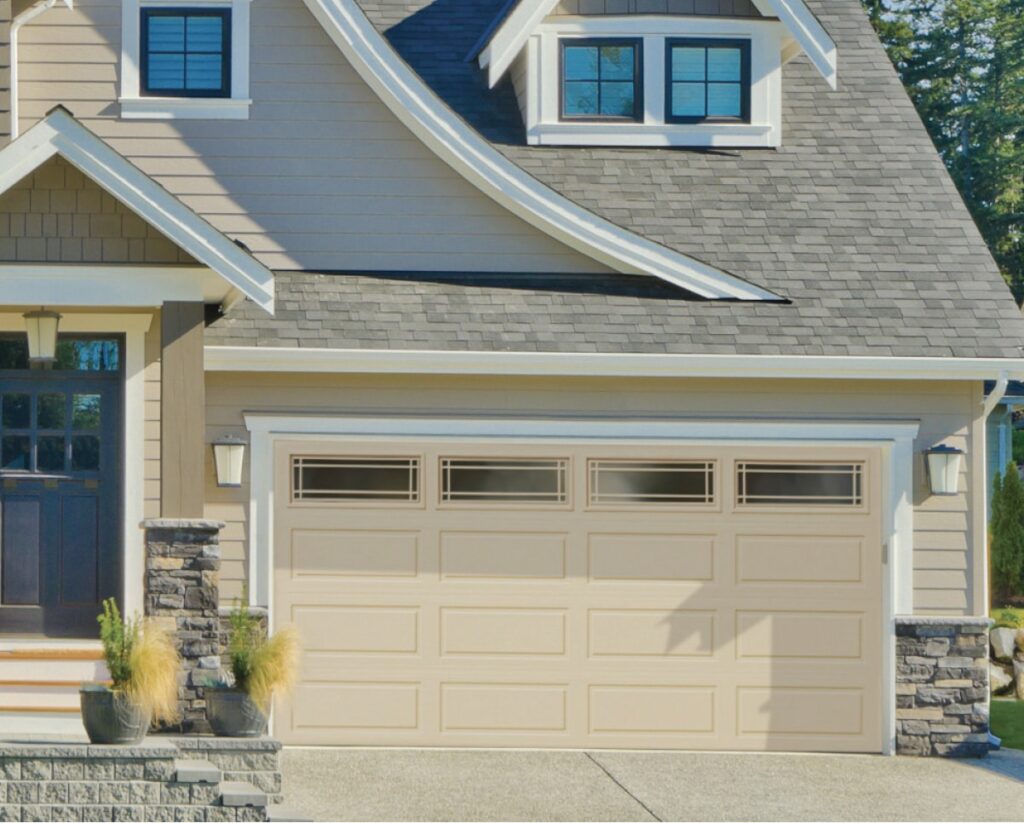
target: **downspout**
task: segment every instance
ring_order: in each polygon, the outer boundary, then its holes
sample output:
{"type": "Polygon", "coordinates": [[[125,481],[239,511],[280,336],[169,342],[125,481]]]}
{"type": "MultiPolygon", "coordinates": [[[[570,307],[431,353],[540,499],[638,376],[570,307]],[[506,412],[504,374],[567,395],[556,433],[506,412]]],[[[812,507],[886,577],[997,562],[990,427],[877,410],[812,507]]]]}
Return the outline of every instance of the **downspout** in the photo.
{"type": "MultiPolygon", "coordinates": [[[[989,417],[997,406],[1003,401],[1008,387],[1009,379],[1007,371],[1003,371],[999,375],[991,392],[983,399],[982,434],[981,448],[985,467],[983,482],[987,487],[988,480],[988,471],[987,466],[988,454],[987,450],[988,422],[989,417]]],[[[988,615],[990,598],[989,573],[988,492],[986,487],[982,500],[984,508],[985,533],[983,537],[984,554],[983,558],[982,587],[982,604],[975,604],[975,613],[981,608],[984,614],[988,615]]]]}
{"type": "Polygon", "coordinates": [[[56,6],[59,1],[69,9],[73,9],[73,0],[43,0],[14,17],[11,24],[9,45],[10,54],[10,138],[12,142],[19,136],[19,122],[18,35],[21,28],[28,23],[56,6]]]}

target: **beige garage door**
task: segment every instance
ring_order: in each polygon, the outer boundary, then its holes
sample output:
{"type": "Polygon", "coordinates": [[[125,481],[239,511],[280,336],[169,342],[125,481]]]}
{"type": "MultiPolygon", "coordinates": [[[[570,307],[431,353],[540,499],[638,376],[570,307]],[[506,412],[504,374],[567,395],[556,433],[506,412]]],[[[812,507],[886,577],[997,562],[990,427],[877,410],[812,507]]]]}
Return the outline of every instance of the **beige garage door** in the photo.
{"type": "Polygon", "coordinates": [[[875,450],[735,447],[681,448],[664,445],[456,441],[332,440],[278,442],[275,455],[275,621],[299,626],[306,646],[300,684],[291,700],[278,704],[274,731],[288,744],[660,748],[879,751],[881,747],[881,568],[879,455],[875,450]]]}

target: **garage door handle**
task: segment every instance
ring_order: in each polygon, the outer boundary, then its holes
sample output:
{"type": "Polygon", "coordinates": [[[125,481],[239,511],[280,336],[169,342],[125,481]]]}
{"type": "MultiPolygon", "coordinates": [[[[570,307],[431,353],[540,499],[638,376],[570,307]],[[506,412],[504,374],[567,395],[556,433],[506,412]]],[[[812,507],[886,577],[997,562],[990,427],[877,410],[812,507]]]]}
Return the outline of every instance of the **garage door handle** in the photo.
{"type": "Polygon", "coordinates": [[[884,541],[882,548],[882,559],[883,565],[887,565],[889,561],[889,543],[884,541]]]}

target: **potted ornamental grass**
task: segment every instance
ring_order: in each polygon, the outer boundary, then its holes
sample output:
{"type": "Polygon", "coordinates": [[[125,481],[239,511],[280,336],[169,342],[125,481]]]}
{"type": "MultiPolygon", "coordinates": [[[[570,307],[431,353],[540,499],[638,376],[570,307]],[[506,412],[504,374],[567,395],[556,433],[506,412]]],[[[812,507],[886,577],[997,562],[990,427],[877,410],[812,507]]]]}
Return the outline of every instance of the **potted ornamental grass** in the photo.
{"type": "Polygon", "coordinates": [[[292,627],[286,627],[267,637],[259,616],[250,612],[246,604],[236,602],[229,616],[229,634],[227,650],[230,668],[229,679],[205,688],[207,719],[215,735],[231,737],[256,737],[265,734],[273,696],[291,691],[297,676],[301,652],[298,632],[292,627]]]}
{"type": "Polygon", "coordinates": [[[97,617],[104,656],[112,684],[83,684],[80,693],[82,718],[90,742],[102,744],[132,744],[140,742],[145,736],[152,722],[173,722],[178,717],[178,675],[180,659],[171,634],[154,622],[122,617],[115,600],[111,598],[103,601],[103,613],[97,617]]]}

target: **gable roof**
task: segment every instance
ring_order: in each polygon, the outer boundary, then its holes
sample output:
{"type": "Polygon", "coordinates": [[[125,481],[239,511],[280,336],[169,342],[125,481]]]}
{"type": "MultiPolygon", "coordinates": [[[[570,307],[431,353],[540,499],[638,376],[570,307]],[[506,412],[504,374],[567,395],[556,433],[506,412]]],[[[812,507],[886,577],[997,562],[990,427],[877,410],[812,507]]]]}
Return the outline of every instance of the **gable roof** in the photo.
{"type": "MultiPolygon", "coordinates": [[[[501,22],[491,25],[493,29],[479,55],[480,67],[487,69],[490,87],[495,86],[505,74],[537,26],[555,10],[560,0],[519,0],[514,6],[502,8],[495,19],[501,22]]],[[[778,17],[832,88],[837,87],[837,49],[833,40],[803,0],[754,0],[754,4],[763,15],[778,17]]]]}
{"type": "Polygon", "coordinates": [[[586,209],[545,184],[500,153],[445,105],[392,49],[371,24],[355,0],[304,0],[306,5],[359,74],[394,114],[443,160],[475,186],[522,219],[578,251],[621,273],[654,275],[702,297],[747,300],[779,300],[779,296],[760,286],[743,281],[723,267],[710,266],[700,259],[633,232],[586,209]]]}
{"type": "MultiPolygon", "coordinates": [[[[636,235],[728,271],[769,292],[787,297],[787,302],[735,303],[676,301],[672,308],[688,326],[666,325],[664,346],[686,352],[903,357],[1020,357],[1024,321],[858,0],[805,0],[843,55],[843,78],[836,92],[824,93],[818,70],[801,56],[783,68],[783,146],[776,150],[701,150],[528,146],[511,82],[489,89],[477,66],[464,57],[498,13],[505,0],[357,0],[370,21],[408,65],[455,114],[521,170],[589,212],[636,235]]],[[[559,316],[540,311],[531,321],[542,339],[558,338],[559,316]]],[[[440,312],[448,299],[457,313],[466,293],[454,285],[430,304],[440,312]]],[[[448,330],[449,348],[466,348],[455,331],[448,330]]],[[[616,336],[613,346],[627,352],[634,343],[616,336]]],[[[303,309],[317,300],[314,294],[303,289],[303,309]]],[[[601,301],[582,294],[564,303],[601,301]]],[[[636,314],[634,327],[643,328],[643,314],[636,314]]]]}
{"type": "Polygon", "coordinates": [[[61,156],[199,262],[208,267],[239,293],[249,298],[265,312],[274,313],[274,274],[241,247],[222,234],[76,120],[65,108],[57,107],[26,132],[0,151],[0,195],[56,155],[61,156]]]}

